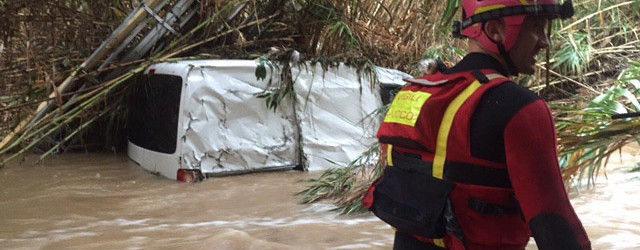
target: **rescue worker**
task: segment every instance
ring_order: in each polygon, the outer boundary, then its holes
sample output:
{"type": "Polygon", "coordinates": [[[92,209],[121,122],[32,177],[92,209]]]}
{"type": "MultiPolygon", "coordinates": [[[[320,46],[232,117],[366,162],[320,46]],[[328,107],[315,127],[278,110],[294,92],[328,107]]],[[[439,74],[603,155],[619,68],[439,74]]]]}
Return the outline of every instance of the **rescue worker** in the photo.
{"type": "Polygon", "coordinates": [[[573,15],[573,8],[570,0],[561,5],[555,0],[462,0],[463,20],[455,25],[454,33],[468,38],[468,55],[450,69],[407,80],[410,84],[397,94],[378,133],[379,142],[386,150],[387,165],[382,176],[371,187],[363,199],[363,204],[396,229],[394,249],[524,249],[532,235],[539,249],[590,249],[590,241],[568,198],[562,179],[557,156],[556,130],[551,112],[545,102],[533,92],[513,82],[507,77],[534,73],[537,53],[550,46],[546,29],[554,18],[567,18],[573,15]]]}

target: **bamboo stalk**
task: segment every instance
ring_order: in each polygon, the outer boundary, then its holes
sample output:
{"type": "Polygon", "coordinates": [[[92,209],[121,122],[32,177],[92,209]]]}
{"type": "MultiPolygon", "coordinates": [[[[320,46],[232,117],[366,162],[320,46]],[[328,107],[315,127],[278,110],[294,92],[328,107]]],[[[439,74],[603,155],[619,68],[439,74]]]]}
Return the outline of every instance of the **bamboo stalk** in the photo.
{"type": "MultiPolygon", "coordinates": [[[[583,88],[592,92],[596,94],[602,94],[602,93],[585,84],[584,84],[566,76],[559,73],[544,66],[538,65],[537,66],[541,68],[547,72],[551,73],[554,75],[559,77],[576,84],[583,88]]],[[[546,87],[550,86],[549,85],[549,83],[547,81],[546,87]]],[[[549,78],[547,75],[547,79],[549,78]]]]}
{"type": "Polygon", "coordinates": [[[161,55],[158,59],[162,61],[167,59],[178,55],[212,41],[229,34],[235,32],[240,29],[263,23],[279,15],[279,11],[277,13],[255,21],[236,27],[235,28],[215,35],[204,39],[196,43],[185,45],[175,50],[176,51],[169,52],[165,55],[161,55]]]}
{"type": "MultiPolygon", "coordinates": [[[[12,149],[18,145],[23,141],[30,138],[35,136],[41,132],[47,129],[52,123],[56,123],[64,119],[69,113],[74,114],[82,110],[84,106],[80,105],[58,117],[57,117],[51,121],[48,125],[40,126],[40,125],[48,120],[54,114],[50,113],[45,114],[43,118],[35,122],[32,127],[36,128],[36,130],[28,134],[28,129],[19,135],[21,136],[10,145],[0,150],[0,155],[5,153],[12,149]]],[[[105,88],[105,84],[99,86],[94,90],[85,94],[81,98],[65,103],[60,109],[64,111],[70,107],[83,100],[94,96],[105,88]]],[[[116,80],[120,78],[114,79],[116,80]]]]}
{"type": "MultiPolygon", "coordinates": [[[[0,112],[3,112],[18,109],[37,104],[41,103],[41,102],[53,100],[53,98],[44,98],[46,99],[42,99],[25,103],[20,104],[14,106],[4,107],[0,109],[0,112]]],[[[66,94],[61,94],[62,97],[65,97],[84,92],[88,92],[89,91],[101,87],[99,86],[93,86],[88,88],[81,91],[77,91],[65,93],[66,94]]]]}
{"type": "MultiPolygon", "coordinates": [[[[148,13],[139,6],[127,19],[124,23],[120,25],[104,43],[84,62],[71,73],[59,86],[59,91],[64,93],[71,84],[76,81],[76,77],[78,72],[90,69],[98,63],[111,49],[122,41],[130,31],[136,27],[138,23],[142,22],[148,13]]],[[[7,145],[13,141],[17,135],[23,132],[34,121],[39,119],[47,110],[50,105],[51,101],[47,101],[39,104],[35,112],[29,115],[18,124],[12,131],[12,132],[0,141],[0,150],[4,149],[7,145]]],[[[148,0],[142,3],[153,9],[160,5],[162,0],[148,0]]],[[[56,98],[56,93],[52,92],[49,96],[49,98],[56,98]]]]}
{"type": "Polygon", "coordinates": [[[52,128],[49,129],[45,134],[45,136],[41,136],[41,137],[33,141],[16,153],[3,160],[0,162],[0,166],[3,166],[8,162],[19,155],[21,155],[25,153],[43,140],[46,136],[51,134],[59,129],[64,125],[69,122],[70,122],[73,117],[69,117],[62,123],[57,124],[57,125],[52,128]]]}
{"type": "MultiPolygon", "coordinates": [[[[72,106],[86,98],[92,97],[92,98],[100,94],[100,92],[114,83],[123,82],[133,75],[128,74],[124,74],[116,78],[103,84],[99,85],[93,90],[81,96],[81,98],[68,102],[63,105],[62,110],[66,110],[67,108],[72,106]]],[[[6,152],[19,144],[19,142],[26,138],[23,138],[29,134],[27,133],[22,133],[19,140],[18,140],[8,147],[0,150],[0,155],[6,152]]],[[[51,113],[47,113],[43,119],[39,120],[34,123],[34,127],[39,127],[40,124],[52,115],[51,113]]],[[[129,72],[139,73],[145,67],[149,65],[149,62],[141,64],[143,65],[129,72]]],[[[72,113],[82,109],[86,106],[82,104],[69,111],[67,111],[72,113]]],[[[37,129],[30,135],[34,135],[41,132],[46,127],[42,127],[37,129]]],[[[54,123],[60,120],[64,117],[59,117],[51,121],[54,123]]]]}
{"type": "Polygon", "coordinates": [[[222,13],[232,8],[236,7],[236,11],[233,11],[232,15],[237,15],[240,10],[244,8],[248,0],[243,1],[232,1],[228,3],[219,11],[212,16],[207,19],[199,24],[194,28],[184,35],[177,39],[173,41],[157,55],[161,55],[167,53],[172,50],[176,46],[184,42],[195,34],[199,31],[206,27],[213,22],[216,18],[219,18],[222,13]]]}
{"type": "Polygon", "coordinates": [[[76,128],[73,132],[68,135],[62,140],[46,152],[40,156],[38,162],[40,162],[50,155],[59,148],[62,144],[66,142],[72,138],[78,133],[89,126],[90,125],[109,111],[109,110],[105,109],[97,115],[93,117],[88,121],[82,124],[76,128]]]}
{"type": "MultiPolygon", "coordinates": [[[[57,131],[63,126],[69,123],[85,110],[86,110],[95,104],[103,97],[110,93],[113,89],[121,84],[134,75],[140,72],[150,64],[148,63],[143,63],[140,67],[133,69],[117,78],[106,83],[102,86],[104,89],[79,105],[71,110],[64,113],[46,126],[41,127],[29,135],[26,133],[21,135],[29,138],[35,136],[40,132],[50,127],[45,133],[35,140],[34,140],[29,144],[16,153],[1,161],[0,162],[0,166],[4,165],[9,161],[13,159],[19,155],[23,154],[28,150],[32,148],[43,140],[43,139],[57,131]]],[[[0,151],[0,155],[14,147],[16,143],[12,146],[0,151]]],[[[16,142],[21,142],[24,138],[22,138],[16,142]]]]}

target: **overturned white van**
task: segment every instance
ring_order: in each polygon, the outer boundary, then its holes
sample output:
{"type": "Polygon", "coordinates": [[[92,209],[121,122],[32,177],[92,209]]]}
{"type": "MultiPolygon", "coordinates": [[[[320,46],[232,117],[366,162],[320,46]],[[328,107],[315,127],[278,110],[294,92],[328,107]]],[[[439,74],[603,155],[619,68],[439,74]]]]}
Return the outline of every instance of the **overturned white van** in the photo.
{"type": "Polygon", "coordinates": [[[381,68],[376,69],[378,82],[372,84],[369,77],[361,76],[355,68],[342,65],[325,70],[319,65],[308,63],[300,67],[291,67],[294,94],[287,98],[274,109],[268,109],[264,99],[259,97],[280,81],[280,71],[267,69],[266,78],[258,80],[256,76],[257,61],[247,60],[200,60],[156,64],[149,67],[135,85],[135,101],[130,108],[128,155],[134,161],[149,171],[174,179],[191,181],[211,176],[296,168],[317,170],[346,165],[365,150],[374,140],[380,119],[372,115],[382,104],[382,95],[388,91],[404,84],[402,78],[410,76],[399,71],[381,68]]]}

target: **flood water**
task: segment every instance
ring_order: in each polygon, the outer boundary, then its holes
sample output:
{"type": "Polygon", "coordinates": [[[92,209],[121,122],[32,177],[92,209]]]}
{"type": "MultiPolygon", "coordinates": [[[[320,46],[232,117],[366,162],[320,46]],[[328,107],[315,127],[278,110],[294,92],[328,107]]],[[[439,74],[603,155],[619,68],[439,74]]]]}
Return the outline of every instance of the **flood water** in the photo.
{"type": "MultiPolygon", "coordinates": [[[[122,155],[98,154],[67,154],[48,159],[42,165],[33,165],[31,157],[21,164],[13,163],[0,170],[0,249],[276,249],[391,249],[393,229],[370,215],[348,216],[334,213],[330,204],[302,205],[294,194],[306,186],[301,180],[317,177],[320,173],[280,172],[253,174],[210,179],[195,185],[175,182],[146,172],[122,155]]],[[[623,162],[608,166],[607,181],[602,175],[596,188],[582,188],[579,195],[572,190],[572,201],[592,241],[594,249],[640,249],[640,174],[626,174],[640,158],[635,152],[623,155],[623,162]]],[[[537,249],[532,242],[526,249],[537,249]]]]}

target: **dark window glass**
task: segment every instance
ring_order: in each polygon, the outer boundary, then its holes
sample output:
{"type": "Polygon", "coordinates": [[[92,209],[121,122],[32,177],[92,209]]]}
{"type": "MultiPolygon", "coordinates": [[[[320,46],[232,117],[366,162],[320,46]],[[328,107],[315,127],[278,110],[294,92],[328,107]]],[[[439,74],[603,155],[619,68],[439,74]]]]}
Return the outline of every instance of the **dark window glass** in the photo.
{"type": "Polygon", "coordinates": [[[386,84],[382,83],[380,91],[381,95],[382,104],[385,105],[393,101],[394,96],[406,85],[390,84],[386,84]]]}
{"type": "Polygon", "coordinates": [[[130,108],[129,121],[129,139],[132,143],[150,150],[170,154],[174,153],[176,149],[177,130],[180,100],[182,85],[182,78],[178,76],[158,74],[142,76],[135,86],[133,98],[130,108]]]}

